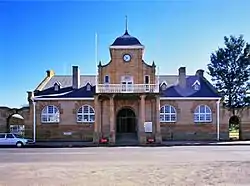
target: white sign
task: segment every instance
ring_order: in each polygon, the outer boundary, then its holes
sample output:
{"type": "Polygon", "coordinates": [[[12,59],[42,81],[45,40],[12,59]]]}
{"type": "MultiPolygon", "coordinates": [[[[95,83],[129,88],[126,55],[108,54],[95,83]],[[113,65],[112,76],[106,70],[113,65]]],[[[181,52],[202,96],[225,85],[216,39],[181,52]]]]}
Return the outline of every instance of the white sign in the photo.
{"type": "Polygon", "coordinates": [[[72,132],[63,132],[63,135],[70,136],[68,135],[72,135],[72,132]]]}
{"type": "Polygon", "coordinates": [[[153,132],[152,129],[152,122],[144,122],[144,127],[145,133],[152,133],[153,132]]]}

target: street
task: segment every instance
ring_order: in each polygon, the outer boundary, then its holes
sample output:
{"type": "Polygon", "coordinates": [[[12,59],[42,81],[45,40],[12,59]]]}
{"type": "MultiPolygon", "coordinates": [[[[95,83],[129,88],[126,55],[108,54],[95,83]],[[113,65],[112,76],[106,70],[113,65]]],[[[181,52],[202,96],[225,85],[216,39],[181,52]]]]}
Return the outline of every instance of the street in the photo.
{"type": "Polygon", "coordinates": [[[249,185],[250,181],[250,146],[178,146],[174,147],[109,147],[89,148],[25,148],[21,149],[13,148],[0,148],[0,185],[14,186],[41,185],[51,186],[64,185],[94,186],[101,185],[129,186],[136,185],[185,185],[189,186],[194,185],[214,185],[218,186],[223,185],[249,185]]]}

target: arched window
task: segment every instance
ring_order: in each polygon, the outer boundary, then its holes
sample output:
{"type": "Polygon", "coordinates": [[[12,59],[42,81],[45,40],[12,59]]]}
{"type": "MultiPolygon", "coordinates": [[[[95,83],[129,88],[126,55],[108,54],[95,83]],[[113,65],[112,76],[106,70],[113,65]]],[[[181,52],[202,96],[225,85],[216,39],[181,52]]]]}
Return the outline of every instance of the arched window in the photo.
{"type": "Polygon", "coordinates": [[[95,113],[93,108],[89,105],[82,105],[84,106],[80,107],[77,113],[77,122],[85,122],[89,123],[90,122],[94,122],[95,120],[95,113]]]}
{"type": "Polygon", "coordinates": [[[194,122],[212,122],[212,112],[209,106],[205,105],[201,105],[197,106],[194,112],[194,122]]]}
{"type": "Polygon", "coordinates": [[[58,108],[56,106],[52,105],[47,105],[49,106],[45,106],[42,111],[41,116],[41,122],[44,123],[59,123],[60,119],[60,112],[58,108]]]}
{"type": "Polygon", "coordinates": [[[160,122],[176,122],[177,117],[177,113],[175,108],[173,106],[169,105],[165,105],[161,107],[160,110],[160,122]]]}

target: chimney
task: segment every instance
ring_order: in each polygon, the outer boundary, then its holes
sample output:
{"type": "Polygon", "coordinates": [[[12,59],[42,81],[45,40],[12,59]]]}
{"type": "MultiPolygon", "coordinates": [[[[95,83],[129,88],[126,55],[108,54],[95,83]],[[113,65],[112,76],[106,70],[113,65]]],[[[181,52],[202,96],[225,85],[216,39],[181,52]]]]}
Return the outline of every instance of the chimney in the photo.
{"type": "Polygon", "coordinates": [[[203,77],[204,75],[204,70],[200,69],[199,68],[196,72],[196,76],[203,77]]]}
{"type": "Polygon", "coordinates": [[[73,77],[72,82],[72,88],[75,89],[79,89],[80,87],[80,71],[78,67],[79,66],[73,66],[72,69],[72,74],[73,72],[72,77],[73,75],[72,79],[73,77]]]}
{"type": "Polygon", "coordinates": [[[47,73],[47,77],[53,77],[55,74],[53,70],[47,70],[46,73],[47,73]]]}
{"type": "Polygon", "coordinates": [[[179,85],[183,88],[187,87],[186,86],[186,67],[180,67],[179,70],[179,85]]]}

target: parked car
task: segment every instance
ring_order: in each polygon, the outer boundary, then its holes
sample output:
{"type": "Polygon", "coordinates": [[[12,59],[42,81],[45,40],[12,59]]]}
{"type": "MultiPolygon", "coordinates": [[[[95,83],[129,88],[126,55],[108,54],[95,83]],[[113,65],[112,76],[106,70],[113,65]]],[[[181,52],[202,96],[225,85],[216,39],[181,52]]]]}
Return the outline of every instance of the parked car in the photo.
{"type": "Polygon", "coordinates": [[[0,146],[13,146],[15,145],[17,147],[22,147],[33,143],[33,140],[25,138],[22,136],[18,134],[8,133],[0,133],[0,146]]]}

